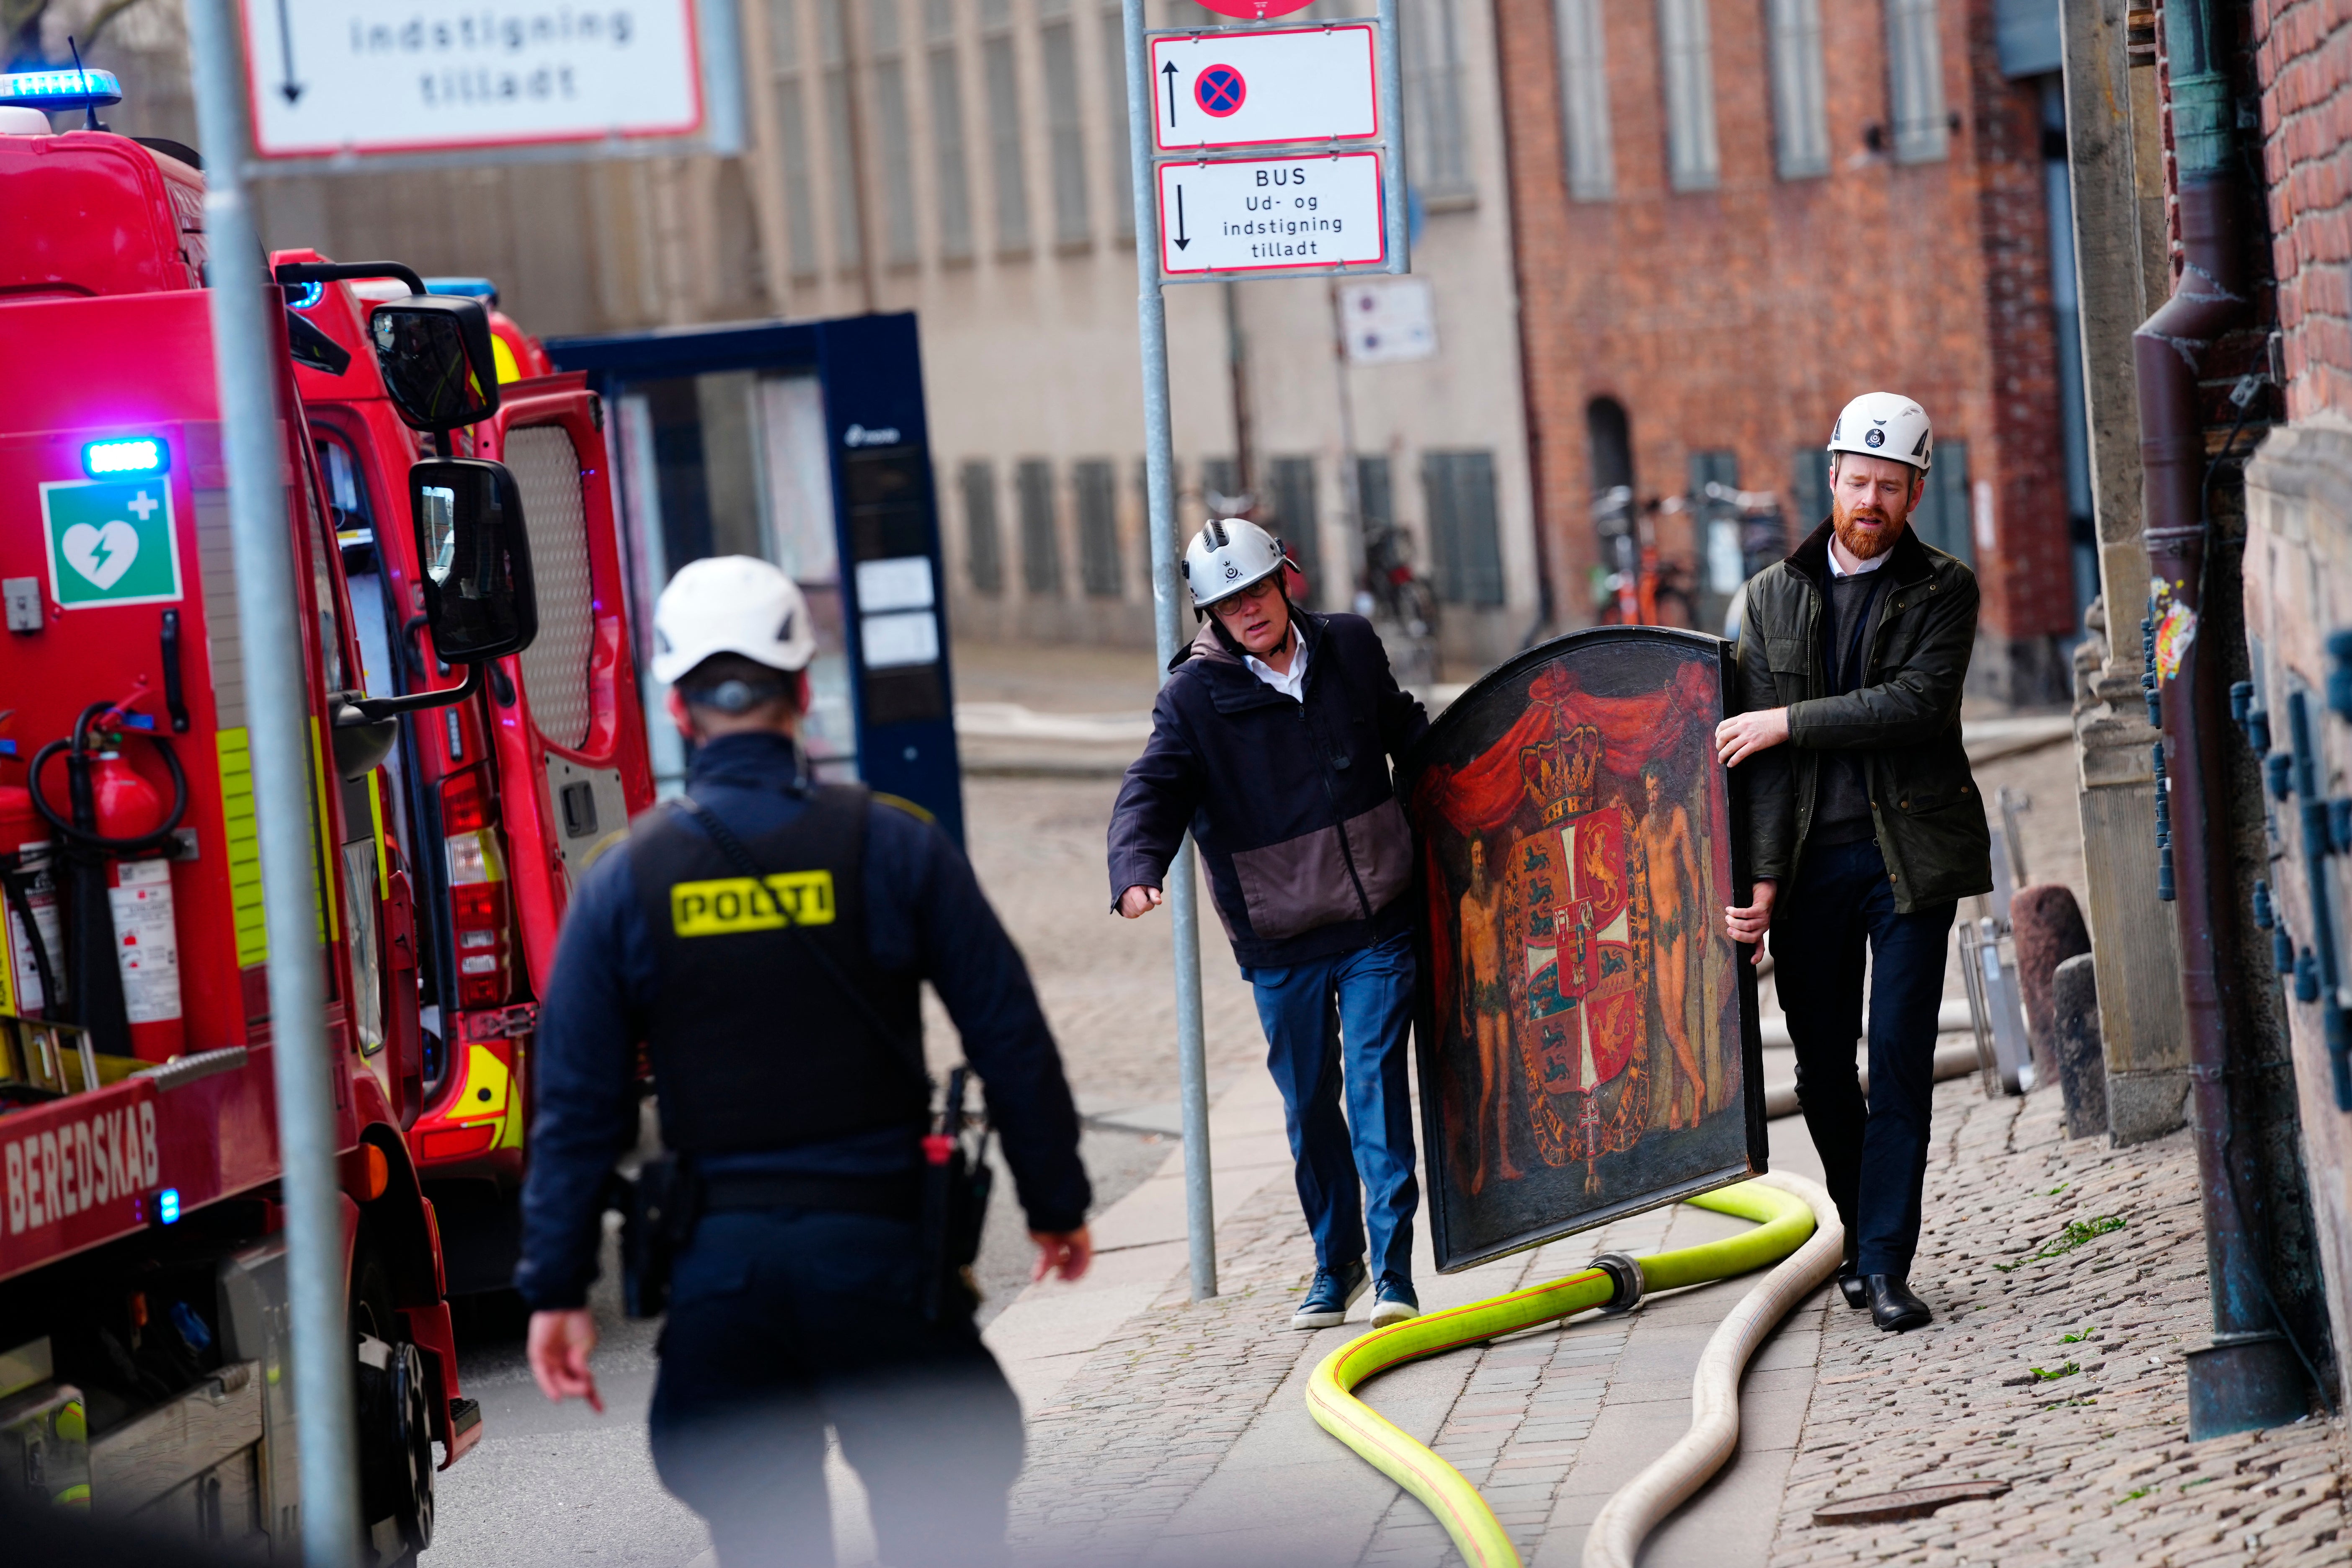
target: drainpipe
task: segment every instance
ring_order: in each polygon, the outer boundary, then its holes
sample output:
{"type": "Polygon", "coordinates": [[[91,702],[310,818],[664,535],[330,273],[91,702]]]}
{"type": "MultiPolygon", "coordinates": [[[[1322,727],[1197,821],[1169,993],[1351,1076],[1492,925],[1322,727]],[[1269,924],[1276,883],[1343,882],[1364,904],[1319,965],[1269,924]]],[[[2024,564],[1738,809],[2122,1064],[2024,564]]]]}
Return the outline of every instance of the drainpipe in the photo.
{"type": "Polygon", "coordinates": [[[2229,884],[2228,813],[2216,680],[2198,632],[2210,531],[2203,494],[2207,460],[2197,395],[2201,354],[2250,314],[2242,283],[2233,102],[2217,56],[2215,0],[2165,0],[2161,11],[2168,72],[2183,268],[2172,298],[2134,333],[2144,473],[2144,521],[2156,586],[2154,656],[2162,723],[2157,773],[2169,781],[2168,819],[2176,839],[2176,910],[2190,1057],[2191,1100],[2214,1326],[2212,1343],[2189,1352],[2189,1425],[2192,1440],[2294,1421],[2309,1410],[2301,1367],[2268,1309],[2260,1237],[2237,1201],[2237,1192],[2257,1190],[2255,1173],[2231,1155],[2230,995],[2239,974],[2229,884]]]}

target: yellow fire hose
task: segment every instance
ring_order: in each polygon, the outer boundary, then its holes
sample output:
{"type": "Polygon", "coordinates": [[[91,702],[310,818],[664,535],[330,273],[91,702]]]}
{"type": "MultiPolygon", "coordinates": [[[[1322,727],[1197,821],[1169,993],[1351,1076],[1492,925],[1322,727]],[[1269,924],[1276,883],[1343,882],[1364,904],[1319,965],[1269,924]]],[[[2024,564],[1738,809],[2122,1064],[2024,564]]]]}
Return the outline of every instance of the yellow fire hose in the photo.
{"type": "Polygon", "coordinates": [[[1421,1500],[1445,1528],[1469,1568],[1519,1568],[1519,1555],[1484,1499],[1461,1473],[1355,1397],[1353,1389],[1388,1368],[1601,1307],[1633,1307],[1647,1292],[1709,1282],[1788,1260],[1734,1310],[1702,1356],[1693,1392],[1697,1414],[1691,1435],[1613,1498],[1588,1540],[1586,1563],[1630,1563],[1643,1534],[1717,1468],[1737,1444],[1737,1377],[1755,1345],[1787,1310],[1833,1272],[1843,1243],[1826,1195],[1811,1183],[1775,1175],[1687,1199],[1693,1205],[1757,1222],[1758,1228],[1724,1240],[1632,1259],[1612,1256],[1564,1279],[1374,1330],[1331,1352],[1312,1374],[1306,1397],[1315,1421],[1421,1500]]]}

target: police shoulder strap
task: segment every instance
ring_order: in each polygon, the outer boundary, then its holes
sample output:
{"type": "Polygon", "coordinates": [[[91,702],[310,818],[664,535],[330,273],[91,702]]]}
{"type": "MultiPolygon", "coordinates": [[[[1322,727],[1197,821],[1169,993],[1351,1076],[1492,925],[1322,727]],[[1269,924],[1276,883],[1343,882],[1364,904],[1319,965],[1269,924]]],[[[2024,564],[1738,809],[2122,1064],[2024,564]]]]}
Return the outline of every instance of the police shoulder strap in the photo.
{"type": "Polygon", "coordinates": [[[786,902],[769,887],[767,875],[736,833],[719,816],[688,795],[675,796],[675,804],[706,833],[740,874],[752,881],[754,898],[763,894],[786,928],[801,937],[804,950],[880,1038],[928,1084],[929,1077],[920,1045],[899,1035],[882,1016],[861,989],[841,969],[832,954],[808,935],[786,902]]]}

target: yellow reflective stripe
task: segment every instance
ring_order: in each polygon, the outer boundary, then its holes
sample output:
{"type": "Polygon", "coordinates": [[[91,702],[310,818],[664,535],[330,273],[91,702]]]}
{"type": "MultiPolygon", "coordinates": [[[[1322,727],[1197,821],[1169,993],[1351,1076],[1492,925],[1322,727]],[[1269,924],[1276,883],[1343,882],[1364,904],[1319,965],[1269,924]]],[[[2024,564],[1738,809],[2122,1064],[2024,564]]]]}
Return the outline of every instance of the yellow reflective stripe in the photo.
{"type": "Polygon", "coordinates": [[[320,853],[312,867],[321,944],[340,940],[339,902],[336,894],[337,878],[327,870],[335,861],[334,847],[331,841],[332,826],[328,800],[328,784],[320,721],[315,715],[310,721],[310,746],[314,773],[314,825],[320,853]]]}
{"type": "Polygon", "coordinates": [[[928,825],[935,825],[937,820],[934,813],[910,799],[886,792],[875,791],[870,796],[875,802],[894,807],[928,825]]]}
{"type": "Polygon", "coordinates": [[[829,868],[772,875],[757,883],[751,877],[677,883],[671,888],[674,933],[682,938],[778,929],[792,925],[824,925],[835,920],[835,884],[829,868]]]}
{"type": "Polygon", "coordinates": [[[239,966],[246,969],[268,962],[268,951],[247,731],[241,727],[216,731],[223,803],[225,844],[239,966]]]}
{"type": "Polygon", "coordinates": [[[378,898],[389,898],[390,890],[387,839],[385,833],[382,780],[383,773],[379,769],[371,771],[367,777],[372,832],[379,871],[378,898]]]}

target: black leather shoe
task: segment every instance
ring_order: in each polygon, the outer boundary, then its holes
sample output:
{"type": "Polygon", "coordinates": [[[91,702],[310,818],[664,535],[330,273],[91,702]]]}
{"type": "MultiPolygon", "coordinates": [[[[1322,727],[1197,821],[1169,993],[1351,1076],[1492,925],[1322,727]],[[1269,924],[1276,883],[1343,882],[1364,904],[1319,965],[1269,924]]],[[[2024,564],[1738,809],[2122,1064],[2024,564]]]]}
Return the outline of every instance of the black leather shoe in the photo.
{"type": "Polygon", "coordinates": [[[1928,1306],[1910,1291],[1905,1278],[1882,1274],[1866,1276],[1865,1285],[1869,1306],[1876,1327],[1883,1331],[1904,1331],[1928,1324],[1933,1319],[1928,1306]]]}
{"type": "Polygon", "coordinates": [[[1857,1310],[1865,1309],[1870,1305],[1865,1282],[1850,1264],[1841,1267],[1836,1277],[1837,1287],[1848,1307],[1857,1310]]]}

